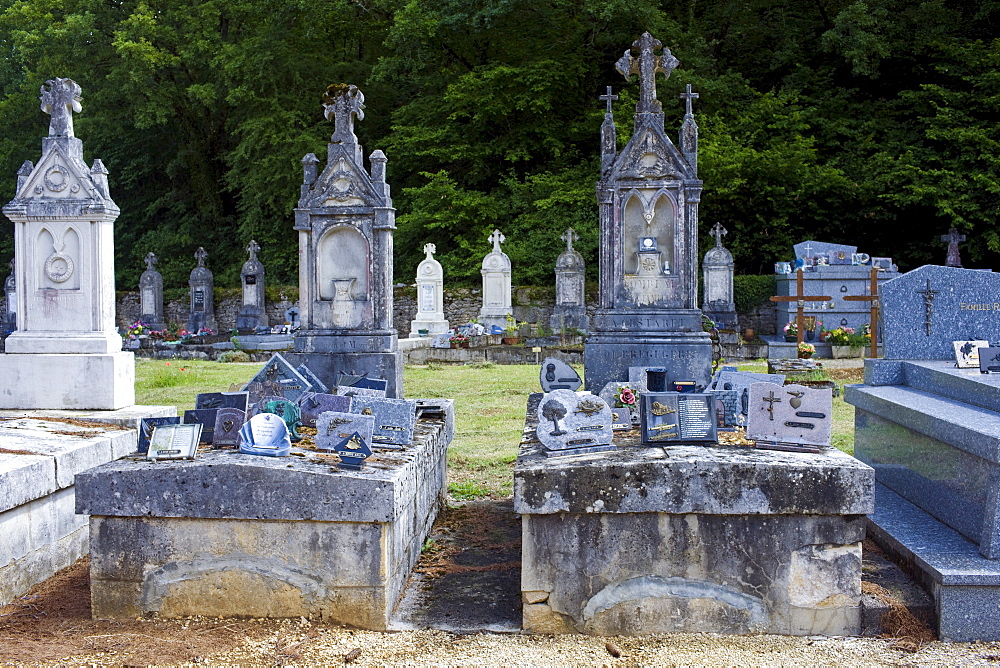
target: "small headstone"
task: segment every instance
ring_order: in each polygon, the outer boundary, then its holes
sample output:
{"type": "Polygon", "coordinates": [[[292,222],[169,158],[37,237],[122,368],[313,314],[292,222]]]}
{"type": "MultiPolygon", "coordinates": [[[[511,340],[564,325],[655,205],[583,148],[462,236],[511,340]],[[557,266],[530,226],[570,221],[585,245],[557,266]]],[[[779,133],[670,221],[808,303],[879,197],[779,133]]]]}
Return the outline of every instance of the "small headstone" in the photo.
{"type": "Polygon", "coordinates": [[[443,269],[441,265],[432,255],[437,251],[434,244],[429,243],[424,245],[425,259],[418,265],[416,277],[417,293],[417,312],[415,318],[411,321],[410,338],[419,337],[421,329],[428,335],[436,335],[448,331],[449,324],[444,315],[443,292],[443,269]]]}
{"type": "Polygon", "coordinates": [[[631,424],[638,421],[639,415],[639,394],[628,382],[608,382],[600,392],[599,397],[610,407],[613,412],[619,413],[619,418],[613,421],[617,424],[631,424]]]}
{"type": "Polygon", "coordinates": [[[260,327],[269,327],[269,321],[266,310],[265,295],[265,271],[263,265],[256,256],[261,247],[253,239],[246,249],[249,254],[249,259],[244,263],[241,273],[242,295],[242,304],[237,316],[236,326],[239,331],[252,331],[260,327]]]}
{"type": "Polygon", "coordinates": [[[193,334],[204,329],[217,330],[214,312],[214,278],[212,272],[204,265],[208,255],[204,248],[199,247],[195,254],[197,265],[192,271],[189,278],[190,300],[190,313],[186,328],[193,334]]]}
{"type": "Polygon", "coordinates": [[[218,409],[196,409],[194,410],[185,410],[183,418],[183,424],[202,424],[202,428],[201,435],[202,443],[213,444],[214,429],[217,417],[218,409]]]}
{"type": "Polygon", "coordinates": [[[180,424],[181,420],[180,416],[173,416],[169,417],[155,417],[141,418],[140,427],[137,437],[137,451],[142,454],[147,452],[154,428],[161,425],[172,424],[180,424]]]}
{"type": "Polygon", "coordinates": [[[980,371],[985,374],[990,373],[1000,373],[1000,347],[986,347],[979,349],[979,357],[980,371]]]}
{"type": "Polygon", "coordinates": [[[153,330],[163,330],[165,326],[163,299],[163,280],[161,275],[155,268],[158,259],[154,253],[149,252],[145,259],[147,268],[140,277],[139,285],[140,299],[140,320],[145,323],[153,330]]]}
{"type": "Polygon", "coordinates": [[[341,459],[339,468],[351,470],[359,470],[367,458],[371,456],[372,452],[362,435],[356,432],[344,439],[334,448],[341,459]]]}
{"type": "Polygon", "coordinates": [[[640,393],[651,392],[664,392],[668,391],[668,371],[666,367],[644,367],[629,367],[629,385],[636,391],[640,393]]]}
{"type": "Polygon", "coordinates": [[[336,450],[338,445],[342,443],[345,438],[349,438],[355,433],[360,434],[366,443],[371,443],[374,432],[376,417],[372,415],[365,415],[343,412],[328,411],[321,414],[317,420],[316,425],[317,432],[315,443],[318,450],[336,450]]]}
{"type": "Polygon", "coordinates": [[[201,393],[196,396],[195,409],[210,409],[233,408],[246,412],[249,406],[249,392],[221,392],[201,393]]]}
{"type": "Polygon", "coordinates": [[[768,443],[799,445],[828,446],[830,442],[832,423],[832,389],[815,389],[796,384],[782,385],[766,382],[757,382],[750,386],[749,401],[750,407],[747,423],[747,438],[768,443]]]}
{"type": "Polygon", "coordinates": [[[291,445],[289,432],[284,420],[271,413],[261,413],[250,418],[240,430],[241,439],[240,446],[240,452],[244,454],[271,456],[287,456],[290,452],[291,445]]]}
{"type": "Polygon", "coordinates": [[[556,358],[549,357],[542,361],[540,373],[540,383],[543,391],[548,392],[559,389],[564,389],[576,392],[582,384],[582,380],[573,368],[568,364],[556,358]]]}
{"type": "Polygon", "coordinates": [[[546,393],[541,399],[538,409],[538,423],[536,429],[538,440],[549,450],[561,454],[579,454],[613,449],[612,411],[608,404],[599,397],[588,393],[578,394],[568,389],[558,389],[546,393]]]}
{"type": "Polygon", "coordinates": [[[749,388],[752,383],[759,382],[770,382],[780,385],[784,383],[786,376],[779,374],[768,374],[734,371],[736,372],[724,371],[719,374],[719,378],[715,386],[716,390],[735,390],[739,398],[741,414],[748,416],[749,404],[749,388]]]}
{"type": "Polygon", "coordinates": [[[259,402],[264,396],[280,396],[295,403],[304,392],[313,390],[311,384],[280,354],[276,353],[247,384],[243,389],[250,394],[249,400],[251,404],[259,402]]]}
{"type": "Polygon", "coordinates": [[[431,348],[442,349],[447,349],[451,347],[450,338],[452,336],[451,332],[446,332],[436,336],[431,343],[431,348]]]}
{"type": "Polygon", "coordinates": [[[151,460],[166,459],[194,459],[196,455],[201,436],[202,425],[197,423],[189,424],[166,424],[155,427],[148,447],[147,458],[151,460]]]}
{"type": "Polygon", "coordinates": [[[550,327],[554,333],[561,333],[570,330],[577,330],[584,334],[589,328],[589,319],[586,314],[585,291],[585,263],[582,255],[573,248],[573,242],[579,238],[573,229],[569,228],[560,238],[566,243],[566,250],[559,255],[555,268],[556,281],[555,285],[556,299],[550,319],[550,327]]]}
{"type": "Polygon", "coordinates": [[[324,412],[349,412],[351,403],[351,396],[307,392],[300,397],[299,404],[301,411],[302,425],[316,428],[318,416],[324,412]]]}
{"type": "Polygon", "coordinates": [[[729,428],[740,426],[745,423],[742,411],[739,395],[735,390],[711,390],[710,393],[715,395],[716,403],[717,426],[720,428],[729,428]]]}
{"type": "Polygon", "coordinates": [[[305,363],[299,365],[296,369],[305,379],[311,383],[313,392],[325,394],[329,392],[329,389],[305,363]]]}
{"type": "Polygon", "coordinates": [[[721,237],[728,232],[717,222],[712,232],[716,239],[714,247],[705,252],[702,264],[703,278],[703,313],[721,327],[731,328],[736,326],[737,320],[734,299],[734,262],[732,254],[721,243],[721,237]]]}
{"type": "Polygon", "coordinates": [[[291,329],[297,329],[299,326],[299,308],[294,306],[285,310],[284,315],[285,321],[291,329]]]}
{"type": "Polygon", "coordinates": [[[492,233],[489,238],[493,245],[493,251],[486,255],[482,263],[482,290],[483,304],[478,318],[479,322],[488,327],[496,325],[502,327],[506,325],[506,317],[512,313],[511,288],[511,263],[509,258],[501,249],[501,245],[506,239],[497,228],[492,233]]]}
{"type": "Polygon", "coordinates": [[[715,395],[711,393],[688,393],[668,392],[666,393],[648,393],[641,396],[641,439],[643,444],[652,445],[670,445],[682,443],[717,443],[717,431],[715,395]]]}
{"type": "Polygon", "coordinates": [[[356,395],[352,400],[350,412],[365,415],[373,415],[375,419],[374,431],[371,441],[372,446],[388,447],[410,445],[413,440],[413,432],[415,424],[416,404],[415,400],[385,398],[372,396],[356,395]]]}
{"type": "Polygon", "coordinates": [[[213,433],[213,444],[216,448],[227,447],[238,447],[240,442],[240,431],[247,419],[246,411],[236,408],[224,407],[218,408],[213,433]]]}

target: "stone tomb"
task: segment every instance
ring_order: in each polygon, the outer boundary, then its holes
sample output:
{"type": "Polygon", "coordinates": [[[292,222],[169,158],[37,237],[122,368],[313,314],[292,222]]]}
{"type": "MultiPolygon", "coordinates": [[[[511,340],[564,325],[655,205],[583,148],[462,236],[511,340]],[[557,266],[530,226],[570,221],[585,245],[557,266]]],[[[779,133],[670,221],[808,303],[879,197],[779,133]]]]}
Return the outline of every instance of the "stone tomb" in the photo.
{"type": "Polygon", "coordinates": [[[703,297],[702,312],[721,328],[734,329],[737,325],[737,317],[734,300],[734,260],[729,250],[722,246],[720,238],[728,232],[717,222],[711,231],[716,240],[714,247],[705,253],[702,264],[703,278],[703,297]]]}
{"type": "Polygon", "coordinates": [[[90,514],[92,615],[100,619],[133,619],[146,616],[178,618],[190,615],[246,617],[321,617],[327,622],[383,631],[444,499],[447,449],[455,427],[451,400],[431,400],[415,430],[414,443],[403,452],[379,452],[380,465],[353,472],[334,469],[303,451],[307,457],[262,457],[215,450],[200,454],[194,461],[118,461],[88,471],[77,478],[77,512],[90,514]]]}

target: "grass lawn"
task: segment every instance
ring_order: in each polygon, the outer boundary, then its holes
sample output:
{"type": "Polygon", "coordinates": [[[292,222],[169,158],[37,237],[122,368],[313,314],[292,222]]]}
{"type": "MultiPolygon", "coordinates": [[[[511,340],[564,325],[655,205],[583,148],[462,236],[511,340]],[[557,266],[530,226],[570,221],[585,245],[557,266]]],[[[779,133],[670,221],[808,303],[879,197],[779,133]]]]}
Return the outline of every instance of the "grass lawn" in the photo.
{"type": "MultiPolygon", "coordinates": [[[[525,406],[528,394],[539,391],[539,367],[535,365],[499,365],[484,363],[458,366],[443,365],[407,366],[404,373],[405,396],[409,398],[454,398],[456,411],[456,434],[449,451],[449,495],[456,500],[511,497],[513,490],[512,471],[524,423],[525,406]]],[[[224,363],[186,360],[155,360],[136,358],[136,387],[137,403],[151,405],[177,405],[179,413],[194,407],[195,397],[200,392],[227,391],[233,386],[245,384],[262,365],[258,363],[224,363]]],[[[845,403],[842,395],[834,400],[833,445],[853,455],[853,407],[845,403]]],[[[816,374],[815,380],[833,380],[840,385],[861,382],[861,369],[833,369],[816,374]]],[[[743,371],[766,372],[766,360],[736,364],[743,371]]],[[[574,365],[578,373],[583,374],[582,365],[574,365]]]]}

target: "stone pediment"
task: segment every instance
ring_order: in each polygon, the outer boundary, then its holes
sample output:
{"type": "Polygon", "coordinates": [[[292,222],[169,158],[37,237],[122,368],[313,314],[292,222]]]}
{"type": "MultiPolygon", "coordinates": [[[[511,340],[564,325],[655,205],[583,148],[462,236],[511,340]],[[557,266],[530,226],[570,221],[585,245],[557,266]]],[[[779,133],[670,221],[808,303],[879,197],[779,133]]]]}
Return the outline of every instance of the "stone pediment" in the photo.
{"type": "Polygon", "coordinates": [[[646,125],[640,128],[619,155],[612,168],[610,176],[612,180],[622,179],[681,180],[695,178],[691,166],[666,135],[658,128],[646,125]]]}
{"type": "Polygon", "coordinates": [[[333,150],[327,165],[323,172],[310,189],[299,205],[306,207],[336,207],[383,206],[382,199],[373,188],[371,178],[365,170],[357,166],[346,151],[333,150]]]}
{"type": "Polygon", "coordinates": [[[53,146],[34,167],[19,190],[15,199],[25,201],[38,200],[93,200],[104,201],[107,196],[93,179],[91,171],[80,159],[68,156],[59,146],[53,146]]]}

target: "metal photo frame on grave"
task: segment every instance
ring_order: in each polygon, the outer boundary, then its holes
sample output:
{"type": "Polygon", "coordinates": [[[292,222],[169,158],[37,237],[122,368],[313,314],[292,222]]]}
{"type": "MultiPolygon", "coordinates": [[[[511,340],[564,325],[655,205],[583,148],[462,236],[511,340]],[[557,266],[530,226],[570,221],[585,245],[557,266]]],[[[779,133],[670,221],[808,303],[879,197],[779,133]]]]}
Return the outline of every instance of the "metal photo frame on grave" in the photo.
{"type": "Polygon", "coordinates": [[[137,446],[137,451],[142,454],[147,453],[149,444],[155,427],[168,424],[181,424],[181,416],[172,416],[170,417],[156,417],[142,418],[140,422],[140,428],[138,433],[137,446]]]}
{"type": "Polygon", "coordinates": [[[645,445],[667,445],[697,443],[718,443],[715,404],[716,398],[714,393],[690,393],[668,392],[666,393],[648,393],[641,396],[640,410],[641,442],[645,445]]]}
{"type": "Polygon", "coordinates": [[[154,427],[147,454],[147,459],[153,460],[168,459],[195,459],[203,425],[199,423],[190,423],[188,424],[165,424],[154,427]]]}

